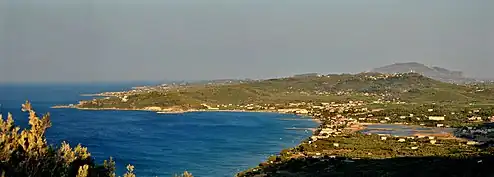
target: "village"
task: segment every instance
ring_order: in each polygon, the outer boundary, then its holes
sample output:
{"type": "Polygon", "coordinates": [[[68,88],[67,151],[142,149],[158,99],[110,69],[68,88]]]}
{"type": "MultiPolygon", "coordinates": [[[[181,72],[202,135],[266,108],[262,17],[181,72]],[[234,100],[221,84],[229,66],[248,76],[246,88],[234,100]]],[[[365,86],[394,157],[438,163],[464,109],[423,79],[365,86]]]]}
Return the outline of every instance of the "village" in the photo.
{"type": "MultiPolygon", "coordinates": [[[[217,111],[222,110],[259,111],[264,111],[302,115],[309,116],[318,120],[321,124],[316,130],[307,143],[311,144],[319,140],[327,140],[339,136],[346,136],[360,131],[366,129],[371,125],[393,125],[414,126],[413,132],[405,136],[394,135],[392,129],[381,128],[377,130],[387,131],[392,133],[376,133],[381,141],[394,141],[402,143],[410,143],[410,149],[415,150],[419,148],[417,142],[426,142],[421,140],[427,140],[427,143],[434,145],[439,144],[441,139],[458,139],[458,137],[466,137],[466,134],[481,134],[486,135],[494,131],[494,126],[489,127],[477,128],[473,126],[482,123],[494,122],[494,115],[482,117],[480,113],[484,110],[473,107],[467,112],[468,116],[464,115],[460,113],[450,112],[450,115],[441,115],[436,112],[445,112],[429,108],[420,112],[400,115],[396,112],[386,110],[384,105],[389,104],[402,105],[407,103],[400,102],[390,103],[375,101],[368,103],[361,101],[349,101],[344,103],[338,103],[334,102],[310,103],[302,102],[298,103],[276,104],[267,104],[261,105],[253,104],[239,105],[227,104],[215,105],[215,107],[203,104],[207,110],[217,111]],[[465,126],[460,135],[454,129],[458,128],[449,122],[457,122],[459,121],[465,124],[472,124],[472,126],[465,126]],[[431,130],[441,130],[439,131],[420,131],[420,129],[431,130]],[[465,116],[461,119],[456,119],[459,116],[465,116]],[[375,108],[380,104],[382,108],[375,108]],[[448,120],[454,116],[455,120],[448,120]],[[394,115],[392,116],[382,116],[384,115],[394,115]]],[[[486,139],[475,141],[472,138],[468,139],[464,139],[463,143],[467,145],[481,145],[489,141],[486,139]]],[[[332,146],[337,147],[341,145],[336,143],[332,146]]]]}
{"type": "Polygon", "coordinates": [[[295,147],[286,149],[277,154],[271,156],[257,167],[246,171],[246,174],[262,174],[262,170],[278,169],[294,161],[306,164],[308,159],[312,163],[356,163],[363,159],[385,159],[405,157],[448,157],[480,155],[491,151],[487,148],[493,146],[494,128],[490,123],[494,121],[494,108],[489,99],[481,94],[488,94],[489,88],[481,89],[477,86],[446,85],[414,73],[393,74],[363,73],[354,75],[314,75],[274,79],[261,81],[206,83],[193,85],[183,84],[136,87],[129,91],[117,92],[108,92],[94,95],[93,99],[81,101],[77,104],[55,107],[100,110],[129,110],[150,111],[162,114],[180,114],[190,112],[224,111],[245,112],[269,112],[286,114],[287,116],[298,115],[286,119],[312,119],[318,123],[318,128],[296,127],[286,127],[291,131],[305,130],[310,135],[295,147]],[[454,98],[455,94],[463,96],[454,98]]]}
{"type": "MultiPolygon", "coordinates": [[[[433,108],[428,108],[414,114],[400,114],[396,112],[383,113],[388,111],[384,105],[377,107],[374,102],[367,103],[363,101],[351,101],[343,103],[292,103],[280,110],[289,113],[310,116],[319,120],[320,124],[311,137],[302,142],[296,147],[283,150],[279,154],[270,156],[266,162],[262,163],[257,167],[239,175],[251,176],[255,174],[262,174],[268,171],[279,173],[283,171],[287,163],[301,163],[296,165],[325,164],[329,165],[338,164],[351,164],[363,159],[385,159],[401,157],[443,156],[452,157],[464,152],[474,152],[482,154],[485,147],[491,147],[494,136],[494,123],[494,115],[488,112],[492,116],[482,116],[483,109],[472,107],[466,112],[469,116],[456,112],[452,112],[448,115],[439,115],[445,110],[437,110],[433,108]],[[455,120],[458,115],[463,116],[461,120],[465,126],[457,127],[449,124],[451,115],[455,115],[455,120]],[[391,128],[381,128],[374,132],[365,130],[374,125],[383,126],[391,126],[391,128]],[[400,129],[412,129],[414,129],[406,134],[399,134],[400,129]],[[438,131],[423,131],[425,130],[440,130],[438,131]],[[395,116],[383,116],[391,114],[395,116]],[[396,125],[401,127],[392,127],[396,125]]],[[[405,103],[396,102],[390,104],[401,105],[405,103]]],[[[475,163],[482,163],[484,160],[479,160],[475,163]]]]}

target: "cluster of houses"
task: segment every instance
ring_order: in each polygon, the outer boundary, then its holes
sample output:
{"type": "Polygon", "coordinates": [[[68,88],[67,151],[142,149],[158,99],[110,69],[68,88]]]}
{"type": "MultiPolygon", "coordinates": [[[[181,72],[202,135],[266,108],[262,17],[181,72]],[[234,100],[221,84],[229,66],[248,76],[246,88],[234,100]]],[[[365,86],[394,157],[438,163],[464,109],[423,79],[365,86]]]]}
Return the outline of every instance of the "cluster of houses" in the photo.
{"type": "Polygon", "coordinates": [[[380,140],[385,141],[395,141],[400,143],[404,143],[408,142],[413,146],[409,149],[415,150],[419,148],[418,144],[416,140],[424,139],[428,139],[429,140],[428,142],[433,145],[437,145],[438,140],[433,136],[409,136],[401,137],[397,136],[391,137],[392,136],[385,134],[381,134],[383,135],[378,135],[380,136],[380,140]]]}
{"type": "Polygon", "coordinates": [[[367,79],[374,80],[386,79],[390,77],[392,77],[392,75],[388,74],[382,74],[378,75],[365,75],[366,80],[367,79]]]}
{"type": "Polygon", "coordinates": [[[95,104],[99,103],[98,102],[98,100],[97,99],[93,99],[91,100],[83,100],[78,102],[78,105],[95,104]]]}
{"type": "Polygon", "coordinates": [[[132,89],[126,91],[106,92],[101,93],[97,94],[90,94],[88,95],[95,96],[107,96],[118,97],[121,99],[126,96],[133,95],[141,93],[147,93],[155,91],[159,91],[168,90],[172,88],[175,88],[183,85],[173,84],[169,84],[171,85],[165,84],[160,84],[162,85],[152,86],[142,86],[132,87],[132,89]]]}
{"type": "Polygon", "coordinates": [[[221,104],[210,106],[206,104],[201,104],[208,109],[212,110],[223,109],[229,109],[252,110],[270,110],[275,112],[286,113],[302,114],[306,115],[309,114],[315,116],[320,116],[321,110],[328,110],[331,112],[338,112],[342,113],[349,110],[350,107],[360,106],[364,105],[364,101],[350,101],[347,103],[335,103],[337,102],[325,103],[326,102],[316,104],[303,102],[298,103],[276,104],[265,104],[261,105],[257,104],[241,104],[243,105],[237,104],[238,105],[232,104],[221,104]]]}
{"type": "MultiPolygon", "coordinates": [[[[387,123],[394,119],[403,119],[412,118],[418,121],[425,120],[434,121],[439,123],[434,124],[435,126],[440,127],[450,127],[449,125],[445,125],[440,121],[445,121],[447,116],[448,115],[434,115],[434,109],[430,109],[426,110],[432,114],[433,115],[424,115],[418,116],[413,114],[405,115],[395,115],[395,117],[376,117],[371,113],[375,111],[380,111],[384,109],[378,110],[380,109],[373,109],[375,110],[369,112],[369,114],[354,114],[354,115],[358,121],[365,122],[372,122],[387,123]]],[[[473,122],[489,121],[494,122],[494,116],[488,117],[486,117],[476,116],[475,115],[470,117],[465,117],[465,121],[466,120],[473,122]]],[[[477,113],[481,112],[477,109],[475,110],[468,112],[471,113],[477,113]]],[[[401,124],[408,124],[408,122],[405,122],[401,124]]],[[[450,114],[454,115],[455,113],[453,112],[450,114]]],[[[349,120],[354,120],[351,118],[349,118],[349,120]]],[[[364,107],[362,110],[366,110],[364,107]]],[[[426,125],[422,123],[421,125],[426,125]]]]}
{"type": "MultiPolygon", "coordinates": [[[[363,121],[374,120],[380,120],[380,123],[386,123],[392,118],[388,117],[374,117],[373,112],[384,110],[382,109],[370,109],[364,106],[367,105],[362,101],[351,101],[347,103],[323,103],[316,105],[312,105],[308,108],[311,115],[316,117],[325,122],[310,139],[309,143],[319,140],[344,135],[348,130],[341,127],[350,127],[354,124],[358,124],[363,121]],[[322,115],[324,111],[331,112],[330,116],[322,115]]],[[[416,142],[420,139],[428,139],[427,143],[436,145],[440,142],[433,136],[419,136],[397,137],[393,137],[389,135],[380,135],[381,140],[386,141],[396,141],[402,143],[409,142],[413,146],[409,148],[413,150],[420,149],[416,142]]],[[[407,118],[415,118],[418,120],[426,120],[436,122],[434,125],[438,127],[450,127],[449,125],[445,125],[442,121],[446,121],[447,115],[434,115],[435,109],[428,109],[427,112],[430,112],[431,116],[418,116],[413,114],[397,116],[396,118],[404,119],[407,118]]],[[[494,130],[494,124],[491,128],[485,128],[477,129],[470,127],[469,129],[463,130],[463,133],[468,134],[475,134],[490,135],[494,130]]],[[[486,119],[479,116],[473,116],[465,119],[472,121],[482,121],[486,119]]],[[[465,144],[470,145],[477,145],[482,143],[477,141],[466,141],[465,144]]],[[[494,122],[494,116],[486,118],[492,122],[494,122]]],[[[479,113],[480,111],[476,109],[471,111],[471,113],[479,113]]],[[[299,105],[291,105],[294,106],[301,106],[299,105]]]]}
{"type": "Polygon", "coordinates": [[[411,74],[414,74],[412,73],[395,73],[391,74],[383,73],[376,73],[372,75],[365,75],[364,78],[372,80],[381,80],[397,78],[401,78],[411,74]]]}
{"type": "Polygon", "coordinates": [[[340,136],[343,134],[343,129],[338,129],[336,125],[325,125],[325,127],[320,129],[318,134],[310,137],[312,141],[316,141],[319,139],[326,139],[331,137],[340,136]]]}
{"type": "MultiPolygon", "coordinates": [[[[365,113],[369,111],[369,109],[364,107],[365,108],[360,108],[360,106],[364,106],[366,104],[362,101],[350,101],[346,103],[337,103],[333,102],[329,103],[321,103],[320,105],[316,105],[311,107],[311,114],[316,117],[325,122],[316,132],[318,133],[311,137],[311,142],[316,141],[322,139],[327,139],[331,137],[340,136],[344,135],[348,130],[345,130],[344,127],[348,127],[358,123],[358,121],[352,118],[348,118],[343,114],[350,112],[365,113]],[[325,117],[321,112],[326,111],[333,113],[329,117],[325,117]]],[[[336,147],[340,145],[334,145],[336,147]]]]}

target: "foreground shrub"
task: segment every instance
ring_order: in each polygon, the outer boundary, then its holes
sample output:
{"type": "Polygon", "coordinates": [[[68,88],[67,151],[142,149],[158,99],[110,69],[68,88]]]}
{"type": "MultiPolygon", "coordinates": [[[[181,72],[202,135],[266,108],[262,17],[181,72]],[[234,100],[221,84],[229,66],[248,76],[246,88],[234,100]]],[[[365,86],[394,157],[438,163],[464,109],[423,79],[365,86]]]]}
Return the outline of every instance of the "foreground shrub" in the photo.
{"type": "MultiPolygon", "coordinates": [[[[6,177],[43,177],[47,176],[68,177],[115,177],[115,163],[112,158],[105,160],[102,165],[96,164],[87,149],[79,144],[73,148],[67,142],[62,142],[59,147],[53,147],[47,144],[45,133],[47,129],[51,126],[50,116],[48,113],[39,117],[32,108],[30,103],[26,101],[21,110],[29,113],[29,129],[25,129],[20,132],[20,127],[14,125],[14,120],[10,112],[5,121],[0,114],[0,175],[6,177]]],[[[134,166],[128,164],[127,171],[122,177],[135,177],[134,170],[134,166]]],[[[185,172],[182,176],[187,177],[191,177],[191,173],[185,172]]]]}

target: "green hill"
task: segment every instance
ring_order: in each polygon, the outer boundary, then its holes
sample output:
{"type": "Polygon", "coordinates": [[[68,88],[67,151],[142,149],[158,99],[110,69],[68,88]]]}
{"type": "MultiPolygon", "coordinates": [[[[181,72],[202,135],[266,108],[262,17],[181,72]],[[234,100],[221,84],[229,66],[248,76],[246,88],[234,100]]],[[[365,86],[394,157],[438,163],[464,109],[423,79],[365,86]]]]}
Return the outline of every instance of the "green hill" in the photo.
{"type": "Polygon", "coordinates": [[[296,77],[281,78],[222,85],[212,85],[204,84],[178,87],[170,89],[158,90],[136,93],[126,93],[127,97],[125,101],[118,97],[112,97],[83,102],[76,107],[83,108],[126,108],[133,109],[157,106],[165,108],[174,107],[179,107],[183,109],[204,108],[201,104],[216,105],[228,105],[235,106],[251,104],[261,105],[276,104],[280,105],[292,102],[324,102],[354,100],[371,101],[379,100],[384,101],[401,101],[413,103],[445,102],[452,103],[490,103],[494,101],[490,96],[494,91],[493,86],[461,85],[442,82],[425,77],[421,75],[412,73],[402,74],[361,73],[353,75],[349,74],[296,77]]]}

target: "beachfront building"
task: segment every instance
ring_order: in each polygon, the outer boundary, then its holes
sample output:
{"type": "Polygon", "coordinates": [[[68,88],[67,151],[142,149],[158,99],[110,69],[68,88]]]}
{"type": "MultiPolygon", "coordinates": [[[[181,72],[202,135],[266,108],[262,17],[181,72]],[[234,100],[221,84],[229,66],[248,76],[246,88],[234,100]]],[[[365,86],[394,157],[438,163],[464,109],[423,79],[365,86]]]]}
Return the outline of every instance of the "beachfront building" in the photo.
{"type": "Polygon", "coordinates": [[[476,145],[479,143],[475,141],[469,141],[468,140],[467,145],[476,145]]]}
{"type": "Polygon", "coordinates": [[[336,130],[329,128],[325,128],[321,129],[321,130],[319,134],[319,135],[323,136],[321,135],[327,134],[325,135],[330,135],[336,132],[336,130]]]}
{"type": "Polygon", "coordinates": [[[437,121],[441,121],[445,120],[445,117],[443,116],[429,116],[428,119],[431,120],[437,121]]]}
{"type": "Polygon", "coordinates": [[[283,113],[290,113],[303,114],[307,114],[310,112],[306,109],[278,109],[278,112],[283,113]]]}
{"type": "Polygon", "coordinates": [[[482,118],[477,116],[473,116],[469,118],[468,119],[468,120],[473,121],[482,121],[482,118]]]}

